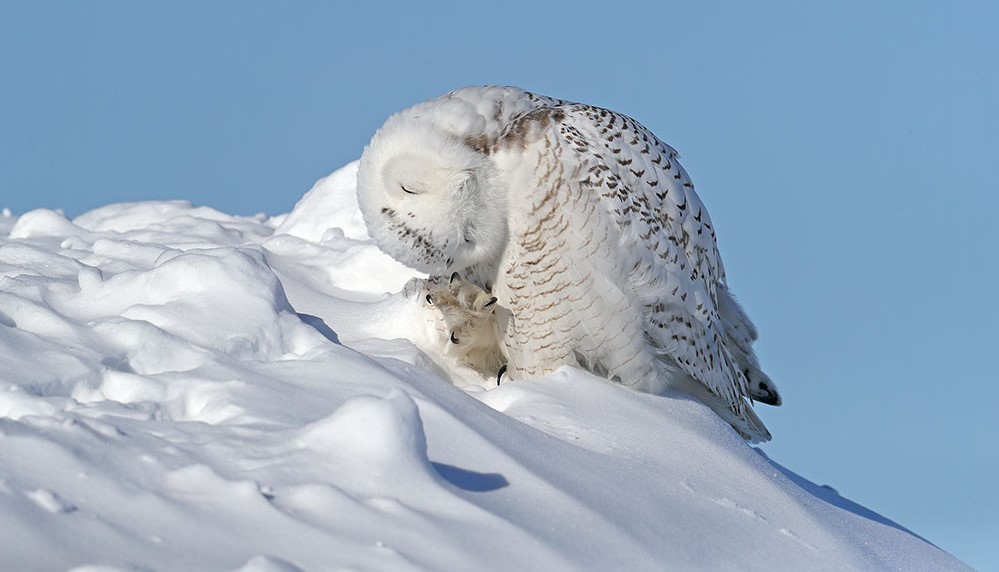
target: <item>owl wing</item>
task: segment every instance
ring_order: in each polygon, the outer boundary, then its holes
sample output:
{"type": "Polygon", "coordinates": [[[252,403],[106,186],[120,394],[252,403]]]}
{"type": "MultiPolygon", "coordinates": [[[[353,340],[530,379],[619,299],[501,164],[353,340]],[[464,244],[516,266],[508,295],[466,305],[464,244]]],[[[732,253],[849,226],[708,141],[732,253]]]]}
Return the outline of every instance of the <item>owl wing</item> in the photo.
{"type": "MultiPolygon", "coordinates": [[[[618,332],[637,341],[646,354],[649,346],[724,402],[738,419],[755,418],[747,403],[748,383],[727,345],[719,305],[718,288],[723,288],[724,274],[711,221],[688,176],[677,161],[677,152],[631,118],[608,110],[581,104],[564,103],[530,112],[511,124],[501,138],[501,148],[524,152],[511,180],[511,194],[536,193],[511,200],[511,228],[515,253],[509,266],[530,282],[530,273],[553,262],[533,255],[543,231],[554,240],[549,246],[559,253],[554,268],[568,276],[564,294],[583,303],[596,296],[605,316],[584,320],[594,331],[581,333],[574,323],[580,312],[556,318],[551,337],[568,330],[569,344],[580,348],[579,336],[591,336],[594,350],[583,355],[595,355],[601,364],[581,364],[622,377],[649,375],[650,365],[635,356],[636,346],[614,339],[607,332],[618,332]],[[618,354],[606,355],[601,346],[624,346],[618,354]],[[532,268],[516,262],[518,257],[535,262],[532,268]],[[640,324],[637,332],[628,325],[628,318],[640,324]]],[[[547,292],[540,284],[530,292],[547,292]]]]}

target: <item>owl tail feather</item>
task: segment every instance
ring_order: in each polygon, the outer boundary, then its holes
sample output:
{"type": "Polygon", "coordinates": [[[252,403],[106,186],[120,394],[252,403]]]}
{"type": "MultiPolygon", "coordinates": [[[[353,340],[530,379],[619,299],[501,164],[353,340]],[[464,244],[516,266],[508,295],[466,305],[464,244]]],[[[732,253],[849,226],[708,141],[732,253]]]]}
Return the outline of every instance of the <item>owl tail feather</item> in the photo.
{"type": "Polygon", "coordinates": [[[719,284],[717,291],[719,312],[727,342],[727,346],[746,380],[749,396],[756,401],[770,405],[779,406],[782,400],[777,386],[761,369],[752,347],[753,343],[757,338],[757,330],[745,312],[724,284],[719,284]]]}

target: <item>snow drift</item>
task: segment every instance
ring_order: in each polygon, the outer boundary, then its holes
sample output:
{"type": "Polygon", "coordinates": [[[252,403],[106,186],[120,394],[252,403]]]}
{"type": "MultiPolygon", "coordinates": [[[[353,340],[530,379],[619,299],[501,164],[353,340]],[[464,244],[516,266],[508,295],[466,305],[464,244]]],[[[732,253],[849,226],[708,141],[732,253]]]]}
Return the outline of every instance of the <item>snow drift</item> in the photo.
{"type": "Polygon", "coordinates": [[[679,394],[663,398],[637,393],[567,368],[536,382],[512,382],[490,389],[470,379],[447,380],[422,308],[404,286],[415,274],[379,252],[368,238],[355,203],[353,163],[321,181],[285,216],[238,217],[179,201],[109,205],[70,220],[48,209],[0,218],[0,524],[2,569],[14,570],[708,570],[960,570],[968,567],[907,530],[790,472],[747,445],[706,407],[679,394]]]}

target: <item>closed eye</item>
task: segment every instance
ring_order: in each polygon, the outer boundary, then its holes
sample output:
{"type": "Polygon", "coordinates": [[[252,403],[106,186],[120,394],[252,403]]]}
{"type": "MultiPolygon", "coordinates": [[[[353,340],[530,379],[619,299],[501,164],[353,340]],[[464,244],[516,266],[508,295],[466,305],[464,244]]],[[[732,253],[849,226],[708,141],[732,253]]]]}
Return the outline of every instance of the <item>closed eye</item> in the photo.
{"type": "Polygon", "coordinates": [[[406,193],[411,194],[418,194],[417,192],[409,189],[405,186],[404,185],[400,185],[401,189],[406,193]]]}

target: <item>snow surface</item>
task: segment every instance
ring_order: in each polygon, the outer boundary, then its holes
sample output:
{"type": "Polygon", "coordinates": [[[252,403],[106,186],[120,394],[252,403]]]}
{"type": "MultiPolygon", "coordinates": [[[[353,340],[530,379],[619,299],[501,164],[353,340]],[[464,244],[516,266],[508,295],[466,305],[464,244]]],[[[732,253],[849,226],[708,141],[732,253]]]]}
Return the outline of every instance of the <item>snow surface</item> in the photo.
{"type": "Polygon", "coordinates": [[[968,567],[907,530],[785,469],[745,443],[707,408],[679,394],[661,397],[637,393],[568,368],[535,382],[509,382],[497,388],[449,368],[427,310],[406,283],[416,275],[381,253],[369,241],[354,198],[354,163],[321,180],[288,215],[239,217],[183,202],[116,203],[70,220],[49,209],[0,216],[0,566],[5,570],[713,570],[960,570],[968,567]]]}

